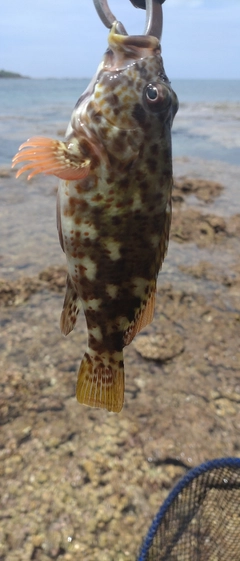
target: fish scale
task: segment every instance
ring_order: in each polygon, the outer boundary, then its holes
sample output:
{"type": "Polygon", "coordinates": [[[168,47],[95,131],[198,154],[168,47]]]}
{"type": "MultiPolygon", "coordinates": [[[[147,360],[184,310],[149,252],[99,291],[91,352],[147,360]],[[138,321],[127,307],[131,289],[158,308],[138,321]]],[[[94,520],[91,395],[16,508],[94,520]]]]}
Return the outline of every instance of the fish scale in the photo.
{"type": "Polygon", "coordinates": [[[158,38],[151,36],[129,36],[120,34],[115,23],[110,31],[107,50],[94,79],[75,107],[64,142],[36,137],[23,144],[14,159],[14,164],[29,161],[17,173],[30,170],[29,178],[40,172],[57,175],[60,179],[57,201],[57,222],[61,246],[66,255],[68,270],[66,293],[60,323],[62,332],[67,335],[74,327],[81,304],[85,315],[88,331],[88,346],[79,369],[77,388],[77,399],[82,403],[116,412],[121,411],[124,399],[124,374],[123,349],[153,318],[157,276],[166,253],[171,219],[172,164],[171,157],[171,125],[178,106],[177,98],[171,87],[164,70],[158,38]]]}

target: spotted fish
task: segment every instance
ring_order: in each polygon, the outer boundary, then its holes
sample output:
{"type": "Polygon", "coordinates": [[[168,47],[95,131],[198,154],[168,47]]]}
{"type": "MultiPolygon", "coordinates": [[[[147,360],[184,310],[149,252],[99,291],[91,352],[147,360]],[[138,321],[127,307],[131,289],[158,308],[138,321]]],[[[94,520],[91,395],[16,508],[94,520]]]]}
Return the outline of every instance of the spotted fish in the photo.
{"type": "Polygon", "coordinates": [[[79,310],[83,307],[88,329],[88,346],[80,366],[76,391],[78,401],[89,406],[105,408],[109,411],[120,412],[123,406],[124,394],[124,376],[123,347],[129,344],[137,333],[153,320],[157,276],[167,250],[171,217],[172,165],[171,156],[171,125],[178,106],[177,98],[164,71],[159,40],[151,35],[128,36],[120,33],[115,22],[111,29],[108,40],[108,48],[94,78],[75,106],[64,142],[42,137],[34,137],[22,144],[13,160],[13,165],[26,162],[17,173],[17,177],[27,169],[30,178],[41,172],[61,178],[57,199],[57,224],[61,246],[66,255],[68,270],[66,292],[61,319],[61,331],[66,335],[73,329],[79,310]]]}

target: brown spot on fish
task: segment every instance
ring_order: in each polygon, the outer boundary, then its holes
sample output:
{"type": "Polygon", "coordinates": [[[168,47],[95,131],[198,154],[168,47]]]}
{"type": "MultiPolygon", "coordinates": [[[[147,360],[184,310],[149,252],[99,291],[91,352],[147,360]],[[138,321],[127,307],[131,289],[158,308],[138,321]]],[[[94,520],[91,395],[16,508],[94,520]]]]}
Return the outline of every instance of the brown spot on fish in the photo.
{"type": "Polygon", "coordinates": [[[151,172],[149,173],[155,174],[157,169],[158,162],[154,159],[152,158],[148,158],[146,162],[148,167],[148,170],[151,172]]]}
{"type": "Polygon", "coordinates": [[[114,93],[111,92],[111,93],[106,96],[105,99],[105,103],[107,103],[111,106],[115,106],[120,104],[118,96],[114,93]]]}
{"type": "MultiPolygon", "coordinates": [[[[135,178],[137,183],[140,182],[142,182],[143,179],[145,179],[146,175],[142,170],[138,170],[138,168],[135,173],[135,178]]],[[[140,155],[139,153],[139,157],[140,159],[140,155]]],[[[148,185],[148,183],[145,184],[148,185]]]]}
{"type": "Polygon", "coordinates": [[[142,180],[139,184],[140,189],[147,191],[149,183],[148,185],[148,183],[145,179],[143,182],[142,180]]]}
{"type": "Polygon", "coordinates": [[[81,217],[79,216],[75,216],[74,219],[74,221],[76,225],[80,225],[82,221],[81,217]]]}
{"type": "Polygon", "coordinates": [[[153,144],[150,148],[150,151],[152,155],[157,156],[158,154],[159,148],[157,143],[153,144]]]}
{"type": "Polygon", "coordinates": [[[87,269],[87,267],[82,266],[84,265],[79,264],[78,269],[79,267],[79,271],[82,276],[84,276],[85,272],[87,269]]]}
{"type": "Polygon", "coordinates": [[[124,142],[124,140],[119,137],[115,138],[114,137],[112,144],[112,150],[116,152],[120,151],[124,151],[125,147],[124,142]]]}
{"type": "Polygon", "coordinates": [[[63,212],[65,217],[70,217],[74,215],[75,211],[74,207],[73,206],[69,207],[70,206],[66,207],[65,208],[63,212]]]}
{"type": "Polygon", "coordinates": [[[91,112],[91,118],[93,122],[97,124],[101,124],[102,116],[101,112],[100,111],[96,111],[94,108],[91,112]]]}
{"type": "Polygon", "coordinates": [[[101,137],[103,141],[107,139],[109,135],[109,130],[106,126],[102,126],[102,124],[99,131],[101,137]]]}
{"type": "Polygon", "coordinates": [[[82,241],[82,243],[85,249],[87,249],[91,247],[92,245],[91,239],[89,237],[85,237],[82,241]]]}
{"type": "Polygon", "coordinates": [[[118,187],[121,189],[125,188],[128,184],[127,178],[125,176],[124,178],[119,180],[118,183],[118,187]]]}
{"type": "Polygon", "coordinates": [[[111,217],[111,221],[114,226],[119,226],[121,224],[122,220],[120,216],[114,215],[116,216],[113,216],[111,217]]]}
{"type": "Polygon", "coordinates": [[[100,163],[100,159],[99,156],[95,155],[94,154],[91,158],[91,161],[90,168],[92,172],[96,167],[98,167],[100,163]]]}
{"type": "Polygon", "coordinates": [[[98,202],[102,200],[103,199],[103,195],[99,193],[97,193],[97,194],[93,196],[91,200],[93,201],[91,202],[98,202]]]}
{"type": "Polygon", "coordinates": [[[145,111],[142,106],[138,103],[136,103],[133,109],[132,114],[133,118],[142,126],[144,126],[146,119],[146,115],[145,111]]]}
{"type": "Polygon", "coordinates": [[[115,107],[113,110],[113,112],[115,116],[119,115],[121,110],[119,108],[115,107]]]}

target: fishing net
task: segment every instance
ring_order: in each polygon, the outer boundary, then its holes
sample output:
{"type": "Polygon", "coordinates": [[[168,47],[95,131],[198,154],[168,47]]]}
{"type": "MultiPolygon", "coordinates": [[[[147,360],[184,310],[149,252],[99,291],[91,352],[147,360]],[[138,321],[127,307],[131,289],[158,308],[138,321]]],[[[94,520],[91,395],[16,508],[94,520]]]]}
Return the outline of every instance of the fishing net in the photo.
{"type": "Polygon", "coordinates": [[[154,519],[143,544],[138,561],[240,561],[240,458],[224,458],[207,462],[189,471],[175,487],[165,501],[154,519]]]}

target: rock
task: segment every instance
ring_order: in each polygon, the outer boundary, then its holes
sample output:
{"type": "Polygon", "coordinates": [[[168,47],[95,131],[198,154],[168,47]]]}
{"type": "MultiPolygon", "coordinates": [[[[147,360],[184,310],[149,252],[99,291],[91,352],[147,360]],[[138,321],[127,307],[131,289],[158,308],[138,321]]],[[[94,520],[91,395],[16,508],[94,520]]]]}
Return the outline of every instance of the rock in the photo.
{"type": "Polygon", "coordinates": [[[213,215],[204,215],[200,212],[194,209],[190,209],[182,211],[177,211],[173,212],[172,228],[171,229],[170,238],[178,243],[191,242],[195,242],[198,247],[206,247],[214,243],[223,243],[228,236],[227,221],[221,217],[213,215]]]}
{"type": "Polygon", "coordinates": [[[15,281],[8,281],[4,279],[0,279],[0,305],[7,306],[19,306],[29,299],[36,292],[44,290],[51,290],[57,292],[62,292],[66,284],[66,268],[62,267],[50,267],[43,271],[36,277],[29,278],[23,277],[15,281]]]}
{"type": "Polygon", "coordinates": [[[60,292],[65,288],[66,284],[66,280],[67,272],[66,267],[61,267],[51,266],[46,269],[39,274],[39,279],[42,281],[46,282],[48,284],[48,288],[54,291],[60,292]]]}
{"type": "Polygon", "coordinates": [[[7,281],[3,279],[0,279],[0,305],[9,306],[18,306],[30,298],[30,296],[38,290],[41,286],[37,279],[23,278],[16,281],[7,281]]]}
{"type": "Polygon", "coordinates": [[[188,195],[193,194],[199,199],[207,203],[211,202],[220,195],[224,188],[220,183],[214,181],[197,178],[191,178],[184,176],[174,180],[173,201],[177,197],[183,198],[184,195],[188,195]]]}
{"type": "Polygon", "coordinates": [[[133,343],[134,347],[141,356],[148,359],[160,361],[164,362],[171,359],[184,351],[184,341],[182,336],[175,332],[164,332],[164,331],[156,335],[140,335],[133,343]]]}

